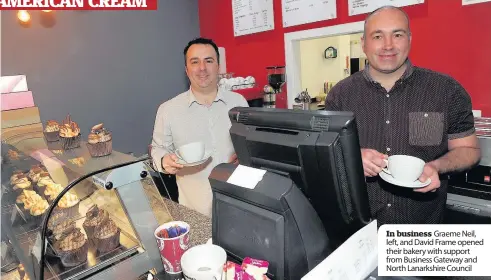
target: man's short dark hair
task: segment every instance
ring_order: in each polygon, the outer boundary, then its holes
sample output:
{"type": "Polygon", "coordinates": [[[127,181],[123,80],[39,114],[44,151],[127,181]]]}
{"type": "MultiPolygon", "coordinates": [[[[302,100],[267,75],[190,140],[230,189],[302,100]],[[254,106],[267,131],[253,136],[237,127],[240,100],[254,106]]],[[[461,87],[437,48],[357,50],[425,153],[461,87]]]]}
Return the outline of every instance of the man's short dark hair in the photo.
{"type": "Polygon", "coordinates": [[[193,40],[188,43],[184,50],[185,66],[187,62],[186,59],[186,58],[188,50],[192,45],[196,44],[211,45],[214,49],[216,53],[217,57],[217,61],[219,65],[220,62],[220,60],[219,51],[217,45],[210,39],[200,37],[193,40]]]}
{"type": "Polygon", "coordinates": [[[402,12],[405,17],[407,21],[409,36],[411,35],[410,26],[410,20],[408,15],[402,8],[390,5],[387,5],[380,7],[371,12],[366,18],[364,22],[364,26],[363,37],[367,36],[366,35],[366,26],[368,21],[371,17],[379,12],[379,11],[389,9],[393,9],[402,12]]]}

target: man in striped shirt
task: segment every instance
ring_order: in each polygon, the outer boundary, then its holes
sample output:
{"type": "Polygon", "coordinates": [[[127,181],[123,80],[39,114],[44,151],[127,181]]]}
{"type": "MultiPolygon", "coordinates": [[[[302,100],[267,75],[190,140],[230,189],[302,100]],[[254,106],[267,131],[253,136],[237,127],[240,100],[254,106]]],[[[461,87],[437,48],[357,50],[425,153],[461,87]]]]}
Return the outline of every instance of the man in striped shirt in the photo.
{"type": "Polygon", "coordinates": [[[372,215],[377,219],[380,225],[388,223],[442,223],[447,195],[447,181],[442,174],[466,169],[477,163],[480,157],[480,151],[475,133],[471,99],[463,87],[451,77],[412,65],[408,58],[411,40],[411,35],[408,15],[401,9],[392,6],[379,8],[366,18],[362,46],[369,62],[366,68],[341,81],[330,91],[326,101],[326,110],[351,111],[355,113],[359,135],[364,170],[366,178],[372,215]],[[430,177],[431,183],[427,186],[416,190],[392,185],[381,179],[378,175],[386,165],[384,160],[389,156],[398,154],[411,155],[422,159],[426,162],[423,173],[419,180],[424,183],[430,177]]]}

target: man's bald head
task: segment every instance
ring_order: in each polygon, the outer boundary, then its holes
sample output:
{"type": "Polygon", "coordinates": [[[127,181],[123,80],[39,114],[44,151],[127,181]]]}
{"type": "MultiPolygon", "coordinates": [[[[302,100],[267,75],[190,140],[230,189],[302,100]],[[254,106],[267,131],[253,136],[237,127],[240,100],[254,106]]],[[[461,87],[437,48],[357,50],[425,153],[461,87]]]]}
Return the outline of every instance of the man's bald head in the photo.
{"type": "Polygon", "coordinates": [[[376,9],[368,15],[364,22],[364,28],[363,37],[367,36],[366,35],[366,32],[367,24],[372,17],[378,14],[383,11],[390,10],[395,10],[403,14],[405,18],[406,19],[409,36],[411,35],[410,28],[410,22],[409,17],[406,12],[402,9],[398,7],[387,5],[376,9]]]}

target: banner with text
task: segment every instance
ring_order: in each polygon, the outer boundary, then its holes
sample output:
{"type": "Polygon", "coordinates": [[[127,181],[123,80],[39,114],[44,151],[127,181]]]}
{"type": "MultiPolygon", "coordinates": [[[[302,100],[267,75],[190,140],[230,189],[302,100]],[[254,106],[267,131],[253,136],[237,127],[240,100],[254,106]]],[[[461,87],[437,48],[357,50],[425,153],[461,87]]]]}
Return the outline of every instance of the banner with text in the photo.
{"type": "Polygon", "coordinates": [[[378,232],[378,276],[491,276],[491,225],[449,225],[434,224],[430,225],[382,225],[378,232]]]}

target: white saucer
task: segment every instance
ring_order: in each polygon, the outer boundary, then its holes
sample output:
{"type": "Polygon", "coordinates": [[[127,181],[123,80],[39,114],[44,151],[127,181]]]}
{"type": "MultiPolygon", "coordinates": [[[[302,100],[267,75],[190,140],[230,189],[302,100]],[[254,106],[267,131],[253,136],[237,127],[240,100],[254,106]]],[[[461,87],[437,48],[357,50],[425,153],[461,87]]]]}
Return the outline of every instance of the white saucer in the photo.
{"type": "Polygon", "coordinates": [[[417,180],[413,182],[404,182],[396,180],[393,176],[388,174],[383,171],[379,173],[380,177],[387,182],[398,186],[410,188],[421,188],[427,186],[431,183],[431,179],[429,177],[425,182],[421,182],[417,180]]]}
{"type": "Polygon", "coordinates": [[[201,160],[194,162],[189,163],[184,161],[184,160],[177,155],[178,159],[177,163],[183,165],[185,167],[187,167],[199,165],[205,163],[210,157],[212,153],[213,152],[207,152],[202,160],[201,160]]]}

